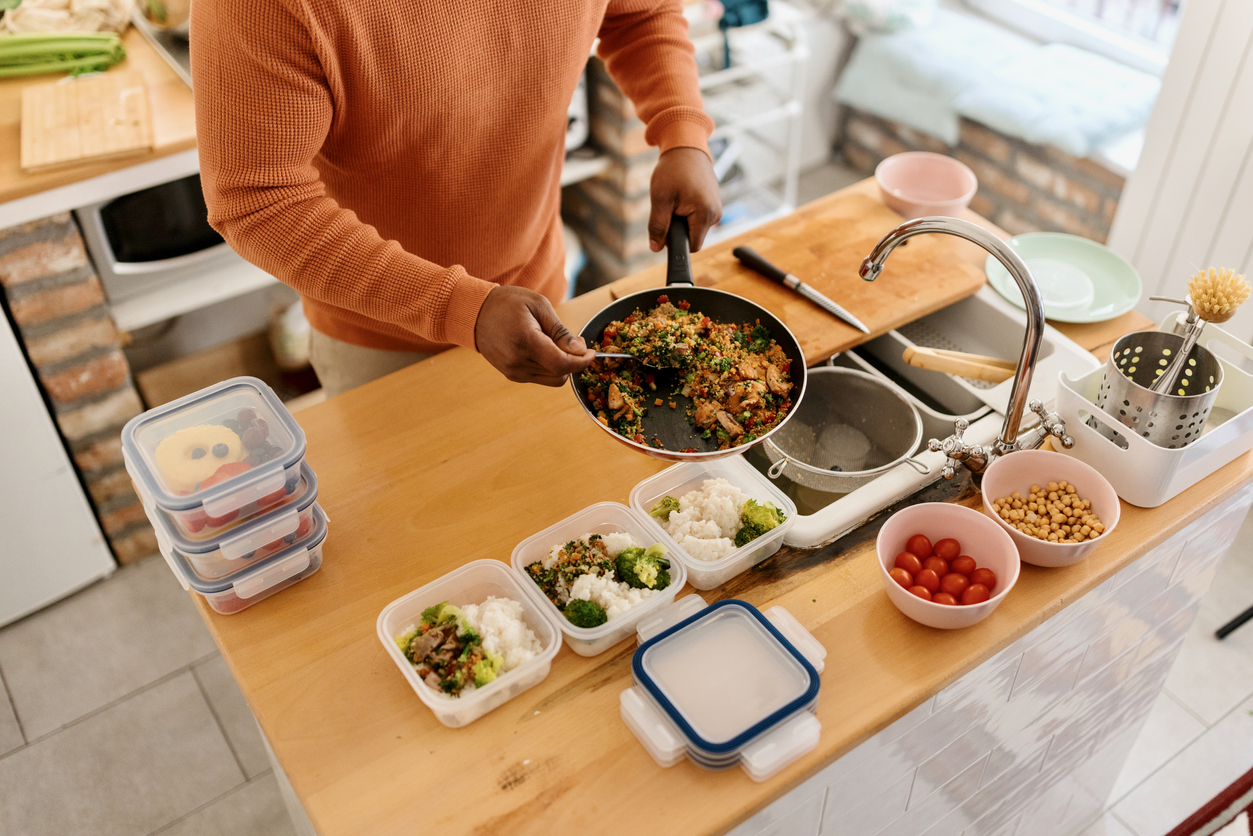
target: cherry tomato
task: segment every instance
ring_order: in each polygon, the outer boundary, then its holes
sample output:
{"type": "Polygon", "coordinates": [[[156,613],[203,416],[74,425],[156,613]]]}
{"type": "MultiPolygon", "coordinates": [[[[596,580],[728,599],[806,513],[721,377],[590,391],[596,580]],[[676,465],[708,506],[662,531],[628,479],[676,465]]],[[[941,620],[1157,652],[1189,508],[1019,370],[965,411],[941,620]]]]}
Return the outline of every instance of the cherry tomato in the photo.
{"type": "Polygon", "coordinates": [[[914,580],[912,575],[904,569],[897,567],[889,570],[890,577],[900,585],[907,590],[914,585],[914,580]]]}
{"type": "Polygon", "coordinates": [[[958,600],[952,595],[946,592],[939,592],[932,597],[933,602],[945,605],[952,606],[958,605],[958,600]]]}
{"type": "Polygon", "coordinates": [[[997,577],[992,570],[985,568],[979,568],[974,571],[970,577],[972,584],[979,584],[984,586],[990,591],[995,589],[997,584],[997,577]]]}
{"type": "Polygon", "coordinates": [[[931,542],[925,535],[919,534],[915,534],[909,538],[904,550],[917,556],[921,560],[925,559],[931,556],[933,552],[931,542]]]}
{"type": "Polygon", "coordinates": [[[949,562],[961,554],[961,548],[960,544],[957,540],[950,538],[945,538],[935,543],[933,549],[935,555],[949,562]]]}
{"type": "Polygon", "coordinates": [[[920,586],[913,586],[908,591],[915,596],[929,601],[933,599],[930,591],[924,587],[920,586]]]}
{"type": "Polygon", "coordinates": [[[938,577],[942,578],[949,573],[949,566],[946,560],[933,556],[925,560],[923,564],[924,569],[929,569],[935,572],[938,577]]]}
{"type": "Polygon", "coordinates": [[[939,590],[940,586],[940,580],[938,576],[934,571],[928,569],[924,569],[915,575],[915,584],[927,589],[933,594],[939,590]]]}
{"type": "Polygon", "coordinates": [[[964,575],[956,573],[951,573],[942,577],[940,581],[940,586],[942,590],[955,598],[959,598],[962,594],[970,585],[970,580],[964,575]]]}
{"type": "Polygon", "coordinates": [[[974,559],[968,556],[962,555],[950,561],[949,568],[951,572],[969,576],[976,568],[976,563],[974,559]]]}
{"type": "Polygon", "coordinates": [[[915,555],[909,552],[903,552],[897,555],[894,563],[895,567],[903,569],[912,575],[917,575],[923,568],[921,560],[915,555]]]}
{"type": "Polygon", "coordinates": [[[982,584],[975,583],[968,587],[962,594],[960,600],[963,605],[971,605],[986,602],[990,597],[990,592],[988,588],[982,584]]]}

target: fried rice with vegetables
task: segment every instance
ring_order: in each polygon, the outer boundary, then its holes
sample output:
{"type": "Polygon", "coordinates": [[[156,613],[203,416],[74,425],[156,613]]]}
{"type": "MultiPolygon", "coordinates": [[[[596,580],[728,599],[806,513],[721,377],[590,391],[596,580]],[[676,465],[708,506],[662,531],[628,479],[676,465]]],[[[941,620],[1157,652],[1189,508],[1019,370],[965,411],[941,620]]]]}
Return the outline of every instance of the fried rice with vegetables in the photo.
{"type": "Polygon", "coordinates": [[[680,370],[678,390],[658,393],[656,379],[637,362],[600,358],[579,376],[579,384],[601,423],[622,436],[663,450],[661,441],[644,437],[642,419],[650,408],[676,408],[678,395],[692,398],[685,414],[705,438],[725,449],[751,442],[777,427],[792,407],[789,359],[761,322],[736,324],[715,322],[684,302],[674,305],[662,294],[657,306],[645,312],[637,308],[631,315],[607,325],[602,340],[602,351],[632,354],[651,366],[680,370]]]}

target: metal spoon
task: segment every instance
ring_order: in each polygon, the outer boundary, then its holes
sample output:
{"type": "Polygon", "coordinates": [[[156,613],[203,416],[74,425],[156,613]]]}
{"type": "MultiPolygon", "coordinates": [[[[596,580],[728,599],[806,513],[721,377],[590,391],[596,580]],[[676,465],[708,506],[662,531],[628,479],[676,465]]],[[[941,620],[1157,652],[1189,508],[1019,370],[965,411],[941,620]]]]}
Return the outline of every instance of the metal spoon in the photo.
{"type": "Polygon", "coordinates": [[[633,361],[639,363],[640,366],[652,373],[663,372],[673,370],[678,367],[670,366],[658,366],[647,363],[635,355],[623,353],[595,352],[596,359],[616,359],[633,361]]]}

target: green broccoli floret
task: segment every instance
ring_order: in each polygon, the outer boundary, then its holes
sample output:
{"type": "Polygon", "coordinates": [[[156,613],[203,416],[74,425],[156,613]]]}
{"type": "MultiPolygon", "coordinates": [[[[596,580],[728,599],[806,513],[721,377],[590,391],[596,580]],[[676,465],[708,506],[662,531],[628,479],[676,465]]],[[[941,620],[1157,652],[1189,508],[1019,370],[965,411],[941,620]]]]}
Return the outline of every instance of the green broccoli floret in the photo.
{"type": "Polygon", "coordinates": [[[496,678],[503,663],[503,658],[498,655],[488,653],[485,658],[480,660],[474,664],[473,669],[474,683],[476,687],[482,687],[496,678]]]}
{"type": "Polygon", "coordinates": [[[673,497],[669,496],[665,496],[655,504],[650,512],[650,516],[654,517],[662,521],[668,521],[671,513],[679,509],[680,505],[679,501],[673,497]]]}
{"type": "Polygon", "coordinates": [[[592,601],[580,599],[573,599],[566,606],[564,610],[565,617],[576,627],[587,628],[595,627],[604,624],[608,619],[606,612],[601,606],[592,601]]]}
{"type": "Polygon", "coordinates": [[[663,589],[669,586],[670,578],[668,570],[671,562],[664,556],[666,552],[665,547],[660,544],[653,544],[646,549],[632,548],[624,549],[617,558],[615,566],[619,579],[634,588],[663,589]]]}
{"type": "Polygon", "coordinates": [[[395,640],[403,655],[408,659],[409,653],[409,649],[413,640],[419,633],[419,628],[415,626],[406,632],[396,637],[395,640]]]}
{"type": "Polygon", "coordinates": [[[742,526],[735,536],[734,544],[737,548],[745,545],[765,533],[780,525],[785,519],[785,515],[770,502],[760,505],[754,500],[749,499],[744,505],[741,515],[741,522],[742,526]]]}
{"type": "Polygon", "coordinates": [[[461,616],[461,609],[445,601],[427,608],[420,614],[420,623],[437,626],[450,623],[461,616]]]}

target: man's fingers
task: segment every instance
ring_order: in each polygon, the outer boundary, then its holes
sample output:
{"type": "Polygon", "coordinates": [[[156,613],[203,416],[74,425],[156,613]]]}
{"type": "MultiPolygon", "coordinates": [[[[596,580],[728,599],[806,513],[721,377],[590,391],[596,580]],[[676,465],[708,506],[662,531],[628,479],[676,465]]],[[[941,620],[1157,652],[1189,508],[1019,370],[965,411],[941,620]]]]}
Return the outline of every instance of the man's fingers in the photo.
{"type": "Polygon", "coordinates": [[[537,297],[530,306],[531,311],[542,332],[553,343],[567,353],[580,358],[587,352],[586,342],[580,337],[572,333],[557,315],[554,309],[547,299],[542,297],[537,297]]]}
{"type": "Polygon", "coordinates": [[[530,307],[536,328],[527,335],[525,351],[528,359],[544,370],[551,376],[563,376],[582,371],[594,360],[594,351],[587,349],[582,340],[574,336],[559,319],[547,299],[538,296],[530,307]]]}
{"type": "Polygon", "coordinates": [[[715,214],[708,206],[692,212],[688,217],[691,251],[695,252],[700,250],[708,232],[720,218],[721,214],[720,210],[715,214]]]}
{"type": "Polygon", "coordinates": [[[676,195],[662,190],[654,189],[652,193],[651,207],[648,228],[650,247],[653,252],[660,252],[665,246],[667,233],[676,204],[676,195]]]}

